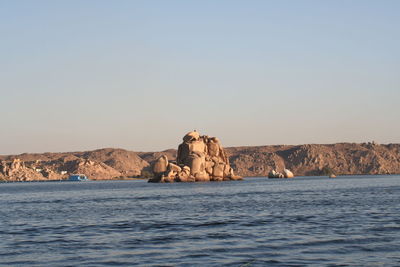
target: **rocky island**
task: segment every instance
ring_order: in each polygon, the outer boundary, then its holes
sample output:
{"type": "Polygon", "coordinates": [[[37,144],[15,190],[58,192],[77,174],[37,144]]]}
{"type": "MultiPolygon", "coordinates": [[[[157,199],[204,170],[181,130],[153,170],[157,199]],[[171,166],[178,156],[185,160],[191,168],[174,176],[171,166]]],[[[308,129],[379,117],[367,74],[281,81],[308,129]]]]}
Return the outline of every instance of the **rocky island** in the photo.
{"type": "Polygon", "coordinates": [[[175,162],[168,162],[168,158],[165,154],[158,158],[154,165],[153,169],[154,177],[148,180],[150,182],[201,182],[212,181],[235,180],[241,179],[241,177],[234,175],[234,172],[229,163],[229,159],[221,145],[219,139],[215,137],[201,136],[198,132],[194,131],[186,134],[183,138],[183,143],[179,145],[175,162]]]}

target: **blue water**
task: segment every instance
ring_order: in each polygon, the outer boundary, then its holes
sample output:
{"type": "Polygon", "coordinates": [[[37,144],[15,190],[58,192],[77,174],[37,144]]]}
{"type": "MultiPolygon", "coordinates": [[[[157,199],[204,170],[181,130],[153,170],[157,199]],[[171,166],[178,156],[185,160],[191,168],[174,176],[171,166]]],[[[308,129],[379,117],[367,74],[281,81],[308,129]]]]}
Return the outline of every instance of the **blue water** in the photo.
{"type": "Polygon", "coordinates": [[[400,176],[354,176],[331,179],[324,177],[302,177],[284,180],[260,178],[248,178],[244,181],[204,183],[149,184],[144,181],[109,181],[22,183],[0,184],[0,266],[108,266],[112,265],[167,266],[391,266],[400,266],[400,176]]]}

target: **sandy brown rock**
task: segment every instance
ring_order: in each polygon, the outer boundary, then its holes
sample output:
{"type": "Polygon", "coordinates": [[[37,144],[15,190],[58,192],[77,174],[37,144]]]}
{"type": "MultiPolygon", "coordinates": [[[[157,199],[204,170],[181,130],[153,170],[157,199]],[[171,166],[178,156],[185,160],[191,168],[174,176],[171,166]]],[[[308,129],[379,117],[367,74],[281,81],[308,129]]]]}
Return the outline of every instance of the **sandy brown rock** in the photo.
{"type": "Polygon", "coordinates": [[[168,158],[164,155],[162,155],[162,156],[158,158],[156,162],[154,164],[153,168],[153,172],[157,175],[159,175],[167,171],[168,163],[168,158]]]}
{"type": "Polygon", "coordinates": [[[75,155],[97,162],[101,162],[111,167],[119,172],[121,176],[130,177],[139,176],[144,168],[148,167],[149,163],[140,158],[135,152],[129,151],[122,149],[116,149],[108,148],[106,149],[101,149],[81,154],[82,155],[77,154],[75,155]]]}
{"type": "Polygon", "coordinates": [[[36,169],[25,166],[25,163],[18,158],[14,158],[13,160],[9,162],[5,161],[1,161],[0,166],[0,171],[2,176],[2,180],[9,181],[31,181],[46,180],[47,178],[40,172],[42,171],[37,171],[36,169]]]}
{"type": "Polygon", "coordinates": [[[122,176],[120,172],[102,162],[97,162],[86,159],[82,160],[82,159],[75,161],[70,172],[70,173],[83,174],[93,180],[104,180],[117,178],[122,176]]]}
{"type": "Polygon", "coordinates": [[[361,144],[351,143],[336,143],[338,144],[318,145],[320,144],[291,146],[268,146],[246,147],[237,147],[227,148],[226,150],[230,157],[231,164],[236,173],[243,176],[267,176],[272,169],[278,170],[289,169],[298,176],[311,175],[328,175],[332,173],[341,175],[346,174],[400,174],[400,144],[394,144],[380,145],[373,143],[365,143],[361,144]]]}
{"type": "Polygon", "coordinates": [[[294,178],[294,174],[289,170],[288,169],[284,169],[283,172],[284,178],[294,178]]]}
{"type": "Polygon", "coordinates": [[[177,151],[177,149],[170,149],[159,152],[137,152],[137,154],[140,158],[149,163],[152,164],[161,156],[163,155],[167,156],[168,160],[171,161],[176,161],[177,151]]]}
{"type": "Polygon", "coordinates": [[[147,168],[149,164],[138,156],[135,152],[118,149],[107,148],[93,151],[79,152],[56,153],[28,154],[27,153],[15,156],[0,156],[1,161],[8,162],[9,167],[16,158],[22,163],[14,163],[14,165],[22,164],[35,172],[29,171],[14,173],[14,175],[5,174],[3,170],[5,164],[0,164],[0,172],[4,178],[2,180],[13,181],[17,181],[22,179],[27,180],[52,180],[67,179],[69,175],[78,173],[86,175],[90,179],[114,179],[120,177],[136,177],[140,175],[143,169],[147,168]]]}
{"type": "Polygon", "coordinates": [[[233,170],[229,165],[229,161],[218,139],[214,137],[201,136],[197,131],[187,133],[183,138],[183,142],[178,147],[176,160],[177,164],[169,163],[166,171],[160,172],[161,168],[158,167],[163,165],[167,157],[164,155],[160,156],[155,162],[153,170],[154,176],[148,182],[172,182],[172,180],[178,182],[186,182],[190,181],[203,182],[235,179],[240,177],[235,176],[233,170]]]}

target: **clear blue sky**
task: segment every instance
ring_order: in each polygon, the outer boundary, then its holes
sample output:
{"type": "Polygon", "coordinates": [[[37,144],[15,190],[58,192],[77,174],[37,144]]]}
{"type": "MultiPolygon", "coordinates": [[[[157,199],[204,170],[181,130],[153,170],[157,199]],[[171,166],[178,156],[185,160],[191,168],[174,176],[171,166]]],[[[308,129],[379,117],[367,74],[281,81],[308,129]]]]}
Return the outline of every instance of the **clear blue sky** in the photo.
{"type": "Polygon", "coordinates": [[[205,134],[220,137],[224,146],[378,141],[382,143],[400,143],[400,1],[335,0],[319,1],[210,1],[98,1],[40,1],[0,0],[0,97],[1,101],[0,154],[30,152],[86,150],[107,147],[118,147],[138,151],[153,151],[176,147],[186,132],[195,129],[205,134]]]}

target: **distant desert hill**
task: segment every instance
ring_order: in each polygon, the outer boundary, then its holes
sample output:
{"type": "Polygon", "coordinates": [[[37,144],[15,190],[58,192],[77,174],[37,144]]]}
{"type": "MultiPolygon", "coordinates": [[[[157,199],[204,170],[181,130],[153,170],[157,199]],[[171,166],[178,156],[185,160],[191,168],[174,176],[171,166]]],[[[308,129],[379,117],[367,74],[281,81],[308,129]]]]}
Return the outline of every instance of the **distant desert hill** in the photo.
{"type": "Polygon", "coordinates": [[[33,180],[62,179],[67,178],[69,174],[76,173],[88,175],[92,179],[110,179],[124,177],[135,177],[140,176],[142,170],[150,165],[134,152],[122,149],[106,148],[92,151],[76,152],[54,153],[30,154],[26,153],[19,155],[0,156],[0,160],[3,162],[0,166],[0,178],[3,174],[3,179],[10,180],[33,180]],[[15,159],[19,159],[23,163],[19,167],[20,171],[13,173],[9,173],[12,164],[15,159]],[[34,170],[44,177],[31,177],[30,170],[34,170]],[[1,166],[7,165],[8,173],[2,169],[1,166]]]}
{"type": "Polygon", "coordinates": [[[292,170],[295,174],[300,176],[309,175],[327,175],[331,173],[339,174],[396,174],[400,173],[400,144],[379,145],[374,143],[338,143],[324,145],[320,144],[296,145],[261,146],[245,147],[232,147],[226,149],[229,154],[232,166],[238,174],[245,176],[266,176],[271,169],[276,169],[281,170],[285,168],[292,170]]]}
{"type": "MultiPolygon", "coordinates": [[[[285,168],[289,169],[299,176],[308,175],[326,175],[333,173],[338,175],[345,174],[400,174],[400,144],[387,144],[383,145],[372,143],[338,143],[336,144],[280,145],[268,146],[228,147],[226,150],[235,173],[242,176],[267,176],[269,171],[273,169],[281,171],[285,168]]],[[[143,170],[148,170],[156,159],[162,155],[167,155],[170,160],[176,159],[177,150],[171,149],[160,152],[135,152],[122,149],[106,148],[92,151],[76,152],[31,154],[26,153],[18,155],[0,156],[0,179],[12,181],[17,180],[43,180],[66,179],[70,173],[80,173],[85,174],[92,179],[112,179],[124,177],[139,177],[143,170]]]]}

